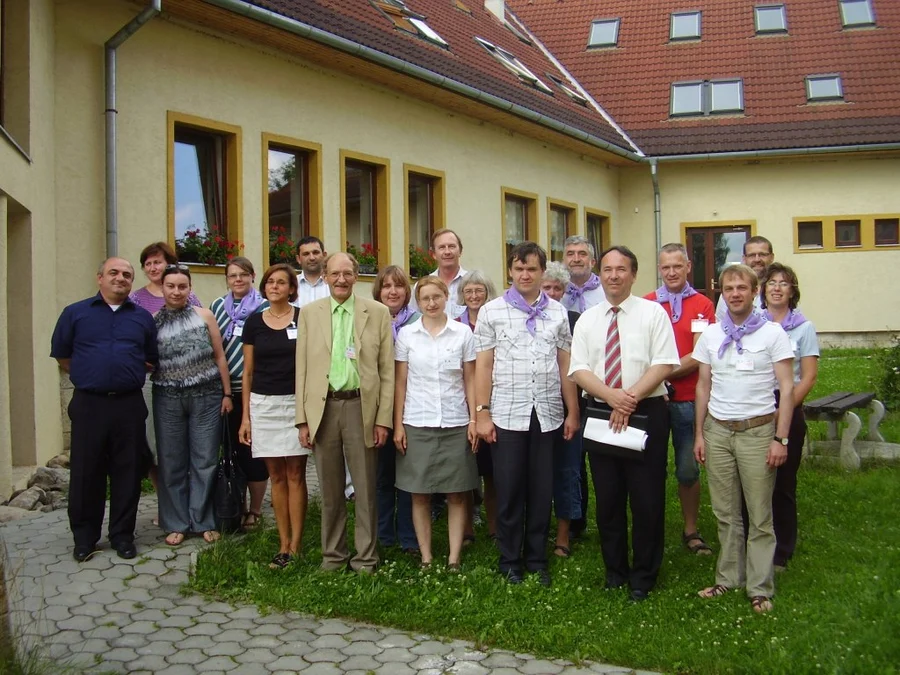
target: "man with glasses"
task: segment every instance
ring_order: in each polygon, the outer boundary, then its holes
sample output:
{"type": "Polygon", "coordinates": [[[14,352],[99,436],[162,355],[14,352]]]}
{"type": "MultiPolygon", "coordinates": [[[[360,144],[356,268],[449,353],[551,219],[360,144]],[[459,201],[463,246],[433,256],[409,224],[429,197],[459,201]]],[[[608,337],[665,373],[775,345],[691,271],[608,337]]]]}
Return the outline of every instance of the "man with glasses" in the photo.
{"type": "MultiPolygon", "coordinates": [[[[774,260],[774,254],[771,242],[763,236],[753,236],[746,240],[743,246],[742,264],[750,267],[760,280],[764,277],[766,269],[774,260]]],[[[716,318],[720,323],[727,313],[728,308],[723,292],[716,306],[716,318]]],[[[760,298],[758,294],[753,301],[753,312],[760,313],[760,298]]]]}

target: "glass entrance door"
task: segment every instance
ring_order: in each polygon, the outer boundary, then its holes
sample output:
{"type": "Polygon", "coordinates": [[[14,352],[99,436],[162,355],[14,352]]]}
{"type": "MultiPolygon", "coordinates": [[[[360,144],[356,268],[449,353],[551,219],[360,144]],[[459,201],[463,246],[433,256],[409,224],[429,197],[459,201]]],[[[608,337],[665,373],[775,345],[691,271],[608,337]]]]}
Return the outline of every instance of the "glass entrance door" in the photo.
{"type": "Polygon", "coordinates": [[[718,279],[722,269],[728,265],[741,262],[744,242],[750,237],[750,225],[735,225],[726,227],[686,228],[686,245],[692,262],[691,285],[700,293],[705,295],[716,305],[721,292],[718,286],[718,279]]]}

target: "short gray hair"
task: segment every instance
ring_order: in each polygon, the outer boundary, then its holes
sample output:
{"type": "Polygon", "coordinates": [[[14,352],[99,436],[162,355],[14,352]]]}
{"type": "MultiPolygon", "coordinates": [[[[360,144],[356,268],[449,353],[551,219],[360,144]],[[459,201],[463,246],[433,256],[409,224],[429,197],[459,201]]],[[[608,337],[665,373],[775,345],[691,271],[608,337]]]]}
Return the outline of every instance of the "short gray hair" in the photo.
{"type": "Polygon", "coordinates": [[[571,277],[570,273],[567,268],[563,263],[556,261],[552,261],[547,264],[546,269],[543,275],[543,280],[554,281],[558,282],[565,288],[569,284],[571,277]]]}
{"type": "Polygon", "coordinates": [[[565,239],[564,244],[564,249],[572,245],[586,245],[591,258],[596,258],[596,253],[593,245],[586,237],[579,235],[574,235],[565,239]]]}
{"type": "Polygon", "coordinates": [[[677,252],[683,255],[686,262],[690,262],[690,258],[687,250],[685,246],[680,243],[674,242],[665,244],[659,251],[660,254],[667,253],[675,253],[677,252]]]}
{"type": "Polygon", "coordinates": [[[459,284],[457,294],[457,304],[461,305],[465,305],[465,300],[463,292],[466,286],[473,285],[482,285],[486,290],[486,302],[490,301],[497,297],[496,287],[490,278],[483,272],[479,270],[472,270],[462,277],[459,284]]]}

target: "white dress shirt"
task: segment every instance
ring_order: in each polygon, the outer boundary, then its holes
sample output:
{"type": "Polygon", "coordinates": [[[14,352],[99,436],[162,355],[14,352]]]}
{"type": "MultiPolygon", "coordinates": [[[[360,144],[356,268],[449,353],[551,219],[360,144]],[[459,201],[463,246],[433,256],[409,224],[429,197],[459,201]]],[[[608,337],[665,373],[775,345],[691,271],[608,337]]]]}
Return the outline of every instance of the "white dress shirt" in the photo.
{"type": "Polygon", "coordinates": [[[554,430],[563,425],[564,413],[558,364],[558,350],[571,351],[571,338],[567,312],[561,304],[551,299],[545,311],[547,318],[537,318],[535,336],[531,335],[525,325],[526,313],[511,307],[502,296],[487,303],[480,308],[474,333],[476,352],[495,350],[492,379],[491,414],[494,424],[503,429],[511,431],[529,431],[532,409],[536,410],[542,433],[554,430]]]}
{"type": "Polygon", "coordinates": [[[459,322],[447,318],[446,326],[433,338],[424,326],[421,318],[400,329],[395,344],[395,361],[408,363],[407,385],[403,419],[403,423],[415,427],[445,428],[467,426],[470,418],[463,378],[463,364],[476,361],[475,342],[471,329],[459,322]]]}
{"type": "MultiPolygon", "coordinates": [[[[448,300],[445,307],[445,312],[450,319],[455,319],[466,310],[466,306],[457,304],[458,293],[460,281],[468,272],[460,267],[455,277],[448,286],[449,294],[448,300]]],[[[418,282],[413,288],[409,305],[413,311],[419,311],[416,302],[416,293],[415,293],[418,282]]],[[[428,276],[438,276],[440,270],[436,270],[428,276]]]]}
{"type": "MultiPolygon", "coordinates": [[[[635,385],[652,365],[673,365],[677,367],[680,363],[673,328],[668,314],[659,303],[631,295],[619,305],[620,310],[617,316],[621,353],[622,389],[628,389],[635,385]]],[[[583,313],[575,326],[569,372],[570,377],[576,372],[582,370],[590,371],[605,382],[606,337],[611,317],[611,303],[605,300],[583,313]]],[[[661,396],[666,393],[664,384],[660,384],[648,397],[661,396]]]]}
{"type": "Polygon", "coordinates": [[[302,271],[297,275],[298,289],[298,296],[296,300],[289,304],[300,308],[312,302],[329,296],[330,290],[324,279],[324,275],[319,277],[316,283],[312,284],[306,279],[305,275],[302,271]]]}

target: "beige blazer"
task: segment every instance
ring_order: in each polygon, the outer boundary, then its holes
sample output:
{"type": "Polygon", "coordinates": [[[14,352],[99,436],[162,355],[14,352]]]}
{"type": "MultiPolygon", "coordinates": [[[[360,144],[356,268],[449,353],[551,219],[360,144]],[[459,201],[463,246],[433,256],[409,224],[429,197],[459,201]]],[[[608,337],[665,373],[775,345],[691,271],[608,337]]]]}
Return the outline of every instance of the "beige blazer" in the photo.
{"type": "MultiPolygon", "coordinates": [[[[364,435],[366,447],[374,447],[374,428],[375,424],[389,428],[393,426],[394,367],[394,352],[390,313],[385,306],[373,300],[355,296],[354,323],[354,339],[360,382],[364,435]]],[[[309,424],[310,439],[314,441],[323,416],[328,388],[328,374],[330,369],[332,340],[331,301],[330,296],[306,305],[300,312],[297,341],[296,374],[296,424],[309,424]]]]}

